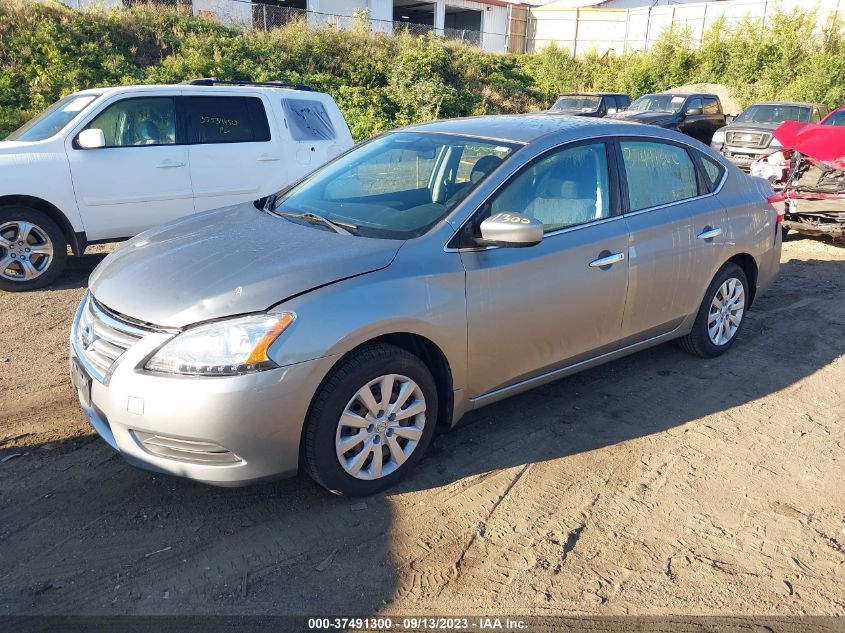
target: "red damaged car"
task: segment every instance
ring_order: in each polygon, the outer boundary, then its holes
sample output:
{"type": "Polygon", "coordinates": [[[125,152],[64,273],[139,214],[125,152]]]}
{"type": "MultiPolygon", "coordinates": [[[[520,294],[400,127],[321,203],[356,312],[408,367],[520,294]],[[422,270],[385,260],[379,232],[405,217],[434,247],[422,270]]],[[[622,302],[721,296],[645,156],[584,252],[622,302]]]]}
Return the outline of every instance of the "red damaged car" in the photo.
{"type": "Polygon", "coordinates": [[[779,193],[785,205],[784,231],[794,230],[806,234],[845,237],[845,107],[832,112],[820,124],[804,123],[793,121],[785,122],[773,132],[774,136],[782,145],[782,149],[751,165],[751,175],[768,179],[779,193]]]}

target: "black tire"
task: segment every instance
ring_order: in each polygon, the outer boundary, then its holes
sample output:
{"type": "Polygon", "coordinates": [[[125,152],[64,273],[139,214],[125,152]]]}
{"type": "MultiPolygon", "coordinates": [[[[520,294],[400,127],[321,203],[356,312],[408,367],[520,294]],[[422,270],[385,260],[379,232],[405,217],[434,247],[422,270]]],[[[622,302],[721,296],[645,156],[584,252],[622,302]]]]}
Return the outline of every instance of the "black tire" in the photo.
{"type": "MultiPolygon", "coordinates": [[[[39,230],[32,232],[45,234],[52,243],[52,258],[38,276],[31,279],[12,280],[4,276],[0,276],[0,290],[15,292],[31,290],[43,287],[53,282],[64,269],[67,261],[67,240],[65,234],[55,222],[43,212],[24,206],[14,205],[0,207],[0,227],[15,222],[27,222],[35,226],[39,230]]],[[[4,259],[9,253],[8,249],[0,244],[0,260],[4,259]]],[[[19,265],[9,264],[0,274],[7,270],[20,271],[19,265]]],[[[14,235],[14,227],[4,231],[4,235],[14,235]]],[[[34,244],[38,236],[29,237],[29,243],[34,244]]],[[[32,263],[37,265],[40,260],[40,256],[36,256],[32,263]]],[[[14,253],[16,259],[20,254],[14,253]]],[[[22,248],[27,248],[25,243],[22,248]]]]}
{"type": "Polygon", "coordinates": [[[677,341],[683,350],[691,354],[704,358],[714,358],[724,353],[735,343],[741,332],[745,322],[750,298],[749,287],[747,277],[742,268],[731,262],[727,262],[717,273],[706,291],[691,332],[677,341]],[[742,284],[744,296],[744,310],[740,318],[740,322],[735,333],[726,343],[718,345],[711,340],[708,331],[708,322],[710,307],[717,292],[722,285],[731,278],[738,279],[742,284]]]}
{"type": "Polygon", "coordinates": [[[438,397],[436,385],[431,373],[420,358],[398,347],[382,343],[372,343],[351,353],[336,366],[323,381],[314,398],[303,430],[302,461],[305,471],[319,484],[334,493],[350,496],[364,496],[373,494],[393,485],[406,475],[419,462],[432,439],[437,421],[438,397]],[[400,374],[414,381],[421,389],[425,402],[425,421],[421,438],[404,463],[390,473],[378,479],[366,480],[359,479],[346,472],[339,461],[335,446],[338,423],[348,404],[359,390],[369,382],[387,374],[400,374]]]}

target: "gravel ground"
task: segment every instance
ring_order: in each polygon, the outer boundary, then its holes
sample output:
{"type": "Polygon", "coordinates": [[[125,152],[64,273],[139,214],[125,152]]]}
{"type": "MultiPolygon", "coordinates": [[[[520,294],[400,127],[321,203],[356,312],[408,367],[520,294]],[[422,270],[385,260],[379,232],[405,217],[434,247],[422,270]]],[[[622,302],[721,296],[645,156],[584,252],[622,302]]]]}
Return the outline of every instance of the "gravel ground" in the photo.
{"type": "Polygon", "coordinates": [[[75,400],[66,369],[68,328],[88,275],[101,255],[87,256],[56,285],[44,291],[0,296],[0,614],[352,613],[649,614],[845,614],[845,424],[845,276],[845,249],[823,241],[793,238],[784,245],[782,275],[751,313],[741,340],[727,356],[702,362],[667,344],[474,412],[459,428],[437,437],[426,460],[397,490],[361,501],[331,496],[304,477],[240,489],[219,489],[145,473],[128,466],[91,432],[75,400]]]}

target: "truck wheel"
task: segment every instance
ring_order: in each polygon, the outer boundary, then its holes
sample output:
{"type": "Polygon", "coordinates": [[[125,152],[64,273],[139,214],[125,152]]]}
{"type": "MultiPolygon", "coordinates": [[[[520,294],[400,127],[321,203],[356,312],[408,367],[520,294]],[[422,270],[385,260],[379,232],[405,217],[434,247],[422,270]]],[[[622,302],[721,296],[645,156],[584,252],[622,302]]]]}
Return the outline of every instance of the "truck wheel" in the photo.
{"type": "Polygon", "coordinates": [[[40,288],[52,282],[64,269],[67,259],[67,241],[63,232],[52,219],[40,211],[24,206],[13,205],[0,207],[0,290],[11,291],[22,291],[40,288]]]}
{"type": "Polygon", "coordinates": [[[680,346],[689,353],[705,358],[711,358],[721,355],[733,345],[744,323],[744,317],[748,308],[749,290],[746,273],[737,265],[729,261],[719,270],[709,286],[699,310],[691,332],[679,340],[680,346]]]}
{"type": "Polygon", "coordinates": [[[335,493],[352,496],[370,495],[392,485],[410,471],[422,457],[433,436],[437,420],[438,396],[434,379],[425,364],[416,356],[393,345],[377,343],[363,347],[352,353],[331,371],[316,394],[303,432],[302,461],[307,472],[322,486],[335,493]]]}

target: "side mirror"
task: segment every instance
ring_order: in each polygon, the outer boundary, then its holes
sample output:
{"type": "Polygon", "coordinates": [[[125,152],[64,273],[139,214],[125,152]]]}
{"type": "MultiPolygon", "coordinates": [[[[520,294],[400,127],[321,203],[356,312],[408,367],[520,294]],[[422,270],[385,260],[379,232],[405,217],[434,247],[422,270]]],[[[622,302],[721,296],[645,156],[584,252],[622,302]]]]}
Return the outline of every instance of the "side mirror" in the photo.
{"type": "Polygon", "coordinates": [[[610,107],[612,108],[608,108],[606,114],[614,114],[618,112],[619,110],[616,108],[610,107]]]}
{"type": "Polygon", "coordinates": [[[81,149],[96,149],[106,147],[105,135],[101,129],[92,128],[81,131],[77,138],[77,143],[81,149]]]}
{"type": "Polygon", "coordinates": [[[702,108],[688,108],[685,113],[688,116],[692,116],[700,115],[704,114],[702,108]]]}
{"type": "Polygon", "coordinates": [[[505,247],[528,247],[536,245],[542,241],[544,233],[544,225],[535,218],[515,213],[501,212],[486,219],[480,224],[481,244],[486,245],[493,245],[505,247]]]}

